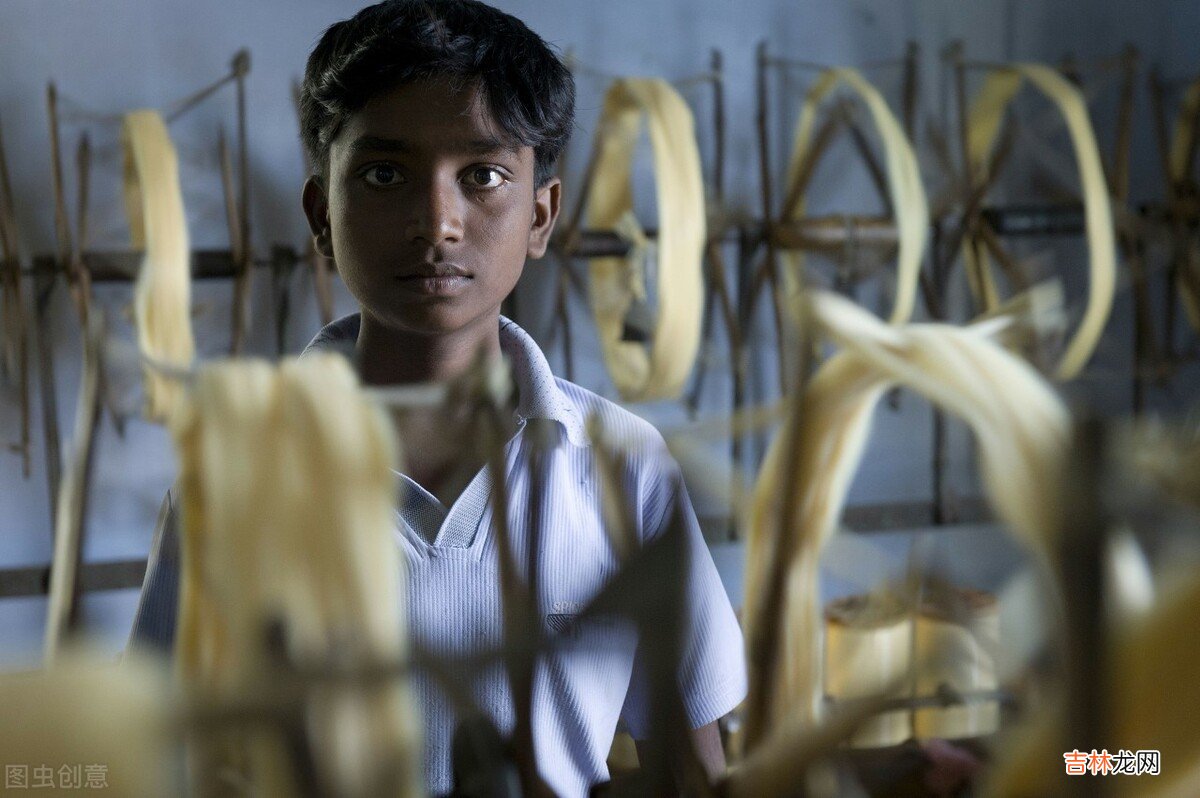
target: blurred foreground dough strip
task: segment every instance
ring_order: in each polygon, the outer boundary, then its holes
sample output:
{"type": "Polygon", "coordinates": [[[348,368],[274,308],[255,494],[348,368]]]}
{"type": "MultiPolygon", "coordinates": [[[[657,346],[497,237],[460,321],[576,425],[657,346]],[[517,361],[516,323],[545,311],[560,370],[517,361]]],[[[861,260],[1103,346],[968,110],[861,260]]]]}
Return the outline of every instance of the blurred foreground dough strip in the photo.
{"type": "MultiPolygon", "coordinates": [[[[157,361],[184,368],[189,367],[195,353],[190,314],[190,291],[189,242],[175,151],[164,121],[156,110],[138,110],[125,115],[121,134],[124,152],[124,192],[133,248],[145,251],[145,259],[135,284],[134,310],[139,346],[142,352],[157,361]]],[[[165,421],[178,400],[183,386],[146,367],[145,374],[146,415],[153,420],[165,421]]]]}
{"type": "MultiPolygon", "coordinates": [[[[982,481],[997,515],[1046,565],[1051,555],[1063,453],[1068,443],[1069,416],[1060,398],[1031,366],[986,338],[987,325],[965,328],[936,324],[911,324],[892,328],[849,301],[832,294],[813,293],[808,310],[820,328],[843,349],[820,368],[799,398],[801,413],[791,416],[769,449],[755,489],[747,561],[745,618],[751,658],[774,609],[782,611],[774,673],[765,674],[772,689],[764,718],[747,717],[747,727],[770,730],[785,722],[792,707],[802,722],[817,722],[822,700],[822,649],[818,584],[819,553],[837,527],[845,497],[867,440],[874,408],[884,392],[897,384],[910,389],[967,422],[978,440],[982,481]],[[781,609],[762,605],[773,566],[784,569],[784,591],[781,609]],[[781,498],[789,491],[797,491],[795,527],[780,529],[781,498]],[[801,418],[794,463],[785,462],[789,427],[795,417],[801,418]]],[[[764,685],[751,683],[752,698],[764,685]]]]}
{"type": "MultiPolygon", "coordinates": [[[[382,412],[363,394],[348,364],[337,355],[315,355],[274,367],[262,361],[230,361],[202,367],[171,425],[181,463],[180,487],[183,505],[182,580],[175,659],[182,682],[205,695],[237,699],[278,677],[267,643],[268,625],[280,624],[289,658],[302,663],[394,661],[406,656],[401,563],[393,535],[394,468],[398,467],[393,432],[382,412]]],[[[419,795],[416,721],[406,688],[397,681],[364,688],[343,684],[314,687],[309,692],[318,767],[334,776],[346,795],[419,795]]],[[[196,774],[218,773],[225,769],[248,774],[264,794],[298,794],[277,734],[249,731],[228,734],[196,756],[193,765],[196,774]]]]}
{"type": "Polygon", "coordinates": [[[703,300],[702,256],[706,232],[703,177],[691,110],[669,83],[660,79],[625,78],[615,81],[607,92],[595,142],[594,177],[587,203],[589,228],[640,236],[640,227],[633,216],[632,166],[641,124],[644,116],[653,150],[658,213],[657,264],[657,313],[650,345],[621,339],[625,322],[632,304],[647,300],[644,246],[632,246],[626,258],[593,258],[590,263],[590,296],[607,366],[624,401],[678,398],[692,369],[699,346],[703,300]]]}
{"type": "Polygon", "coordinates": [[[72,795],[77,791],[104,790],[103,794],[133,798],[156,798],[177,793],[179,785],[170,781],[177,765],[178,739],[174,734],[175,707],[170,698],[166,667],[161,662],[128,654],[119,666],[108,653],[67,650],[51,666],[35,671],[0,674],[0,748],[6,770],[6,796],[31,790],[35,794],[72,795]]]}
{"type": "MultiPolygon", "coordinates": [[[[785,196],[791,195],[806,163],[812,156],[813,131],[820,105],[838,87],[844,85],[853,90],[867,108],[884,148],[889,194],[899,237],[895,303],[887,320],[896,325],[909,320],[914,308],[921,264],[929,229],[928,206],[915,154],[902,128],[879,91],[856,70],[849,68],[836,68],[821,72],[805,98],[796,128],[785,196]]],[[[799,251],[787,251],[782,256],[788,265],[783,276],[789,292],[796,297],[803,283],[803,254],[799,251]]],[[[805,210],[805,191],[801,193],[786,222],[803,218],[805,210]]]]}
{"type": "MultiPolygon", "coordinates": [[[[1103,167],[1085,99],[1079,89],[1050,66],[1030,63],[1018,63],[988,74],[969,111],[968,151],[971,159],[970,168],[975,174],[984,169],[998,136],[1005,113],[1026,80],[1058,108],[1068,129],[1078,167],[1083,195],[1090,268],[1088,297],[1083,316],[1056,369],[1057,379],[1070,380],[1081,372],[1094,351],[1111,312],[1116,278],[1116,261],[1114,223],[1103,167]]],[[[983,249],[964,242],[963,252],[968,274],[978,295],[984,297],[986,310],[998,301],[988,257],[983,249]]]]}
{"type": "MultiPolygon", "coordinates": [[[[1109,752],[1151,750],[1160,752],[1160,776],[1107,777],[1105,795],[1165,798],[1189,798],[1196,795],[1200,776],[1200,735],[1196,734],[1195,708],[1200,705],[1200,684],[1195,677],[1195,665],[1200,652],[1197,635],[1190,633],[1200,625],[1200,581],[1192,573],[1173,573],[1179,582],[1164,590],[1156,606],[1133,623],[1116,623],[1109,633],[1111,643],[1104,666],[1110,678],[1103,697],[1110,736],[1095,743],[1109,752]]],[[[1063,712],[1061,701],[1032,715],[1030,722],[1016,729],[997,746],[997,761],[982,795],[1001,797],[1059,795],[1072,779],[1065,776],[1062,746],[1063,712]]],[[[1088,754],[1094,743],[1081,740],[1076,747],[1088,754]]],[[[1076,743],[1067,741],[1067,752],[1076,743]]]]}

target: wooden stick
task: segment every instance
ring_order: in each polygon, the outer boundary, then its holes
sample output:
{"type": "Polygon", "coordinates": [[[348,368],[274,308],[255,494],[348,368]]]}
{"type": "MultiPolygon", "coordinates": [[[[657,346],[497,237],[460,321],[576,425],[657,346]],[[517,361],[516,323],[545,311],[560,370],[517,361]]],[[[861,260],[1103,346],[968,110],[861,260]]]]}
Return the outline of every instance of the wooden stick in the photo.
{"type": "Polygon", "coordinates": [[[295,259],[287,257],[287,251],[276,247],[272,249],[271,266],[271,273],[274,299],[276,343],[277,355],[281,357],[285,354],[287,346],[286,337],[288,322],[290,317],[291,279],[294,272],[296,263],[295,259]]]}
{"type": "Polygon", "coordinates": [[[241,349],[245,321],[241,317],[242,298],[244,287],[240,285],[243,280],[242,272],[245,261],[245,249],[237,202],[231,157],[224,129],[218,130],[218,154],[221,166],[221,173],[227,225],[229,233],[230,253],[234,270],[234,293],[232,307],[232,325],[230,354],[237,355],[241,349]]]}
{"type": "Polygon", "coordinates": [[[702,313],[702,329],[698,360],[692,380],[692,386],[685,403],[690,418],[694,420],[697,415],[702,394],[703,386],[708,369],[708,362],[711,358],[715,304],[714,288],[712,284],[711,265],[706,256],[705,261],[705,283],[707,289],[704,293],[704,307],[702,313]]]}
{"type": "MultiPolygon", "coordinates": [[[[54,364],[50,342],[49,303],[54,291],[54,271],[35,279],[35,308],[37,331],[37,364],[40,377],[42,405],[42,429],[46,452],[46,467],[52,527],[58,520],[58,500],[61,477],[61,444],[59,436],[58,401],[54,384],[54,364]]],[[[54,265],[55,271],[65,270],[71,258],[71,227],[67,220],[66,196],[62,184],[62,151],[59,139],[58,91],[51,82],[45,92],[50,125],[50,165],[52,172],[54,195],[54,226],[55,238],[58,243],[54,265]]],[[[83,314],[86,309],[76,294],[76,308],[83,314]]],[[[89,320],[79,318],[85,330],[89,320]]]]}
{"type": "MultiPolygon", "coordinates": [[[[766,40],[759,42],[757,49],[757,67],[756,80],[757,111],[756,115],[760,155],[760,172],[763,218],[767,220],[774,218],[774,209],[770,150],[767,69],[770,62],[767,53],[766,40]]],[[[775,326],[780,390],[786,393],[788,385],[787,355],[785,348],[785,315],[778,277],[778,261],[776,247],[768,235],[766,241],[766,258],[764,265],[767,281],[770,285],[775,326]]]]}
{"type": "Polygon", "coordinates": [[[1160,72],[1155,67],[1150,76],[1150,96],[1161,167],[1164,175],[1172,218],[1171,227],[1174,239],[1173,250],[1163,287],[1165,307],[1164,320],[1163,353],[1166,360],[1171,362],[1175,357],[1175,327],[1177,295],[1177,280],[1183,254],[1187,246],[1186,230],[1178,211],[1181,188],[1173,178],[1170,162],[1170,142],[1168,137],[1165,104],[1165,89],[1160,72]]]}
{"type": "Polygon", "coordinates": [[[1161,73],[1156,66],[1149,75],[1149,93],[1154,124],[1155,139],[1159,156],[1160,165],[1166,183],[1168,187],[1168,195],[1172,196],[1174,182],[1170,165],[1170,142],[1167,130],[1164,89],[1161,73]]]}
{"type": "MultiPolygon", "coordinates": [[[[816,167],[836,135],[847,122],[844,104],[839,104],[834,112],[827,117],[813,138],[813,142],[804,160],[798,168],[796,179],[789,188],[779,220],[789,219],[793,216],[801,198],[806,193],[816,167]]],[[[768,215],[764,218],[774,218],[768,215]]]]}
{"type": "MultiPolygon", "coordinates": [[[[736,364],[742,344],[736,312],[726,284],[726,271],[723,257],[720,251],[720,242],[711,237],[706,242],[705,249],[707,270],[706,275],[707,290],[705,301],[704,322],[705,326],[703,352],[707,355],[712,339],[712,331],[714,326],[713,313],[718,310],[726,331],[732,363],[736,364]]],[[[692,393],[688,401],[690,414],[694,419],[698,409],[703,384],[707,369],[706,357],[702,357],[695,379],[692,393]]]]}
{"type": "Polygon", "coordinates": [[[75,253],[66,206],[57,106],[57,91],[54,84],[50,83],[47,90],[48,111],[51,133],[52,178],[55,197],[55,225],[58,248],[58,268],[66,271],[70,281],[72,294],[82,326],[86,328],[88,322],[90,286],[75,257],[75,253]]]}
{"type": "MultiPolygon", "coordinates": [[[[1118,240],[1130,271],[1134,300],[1132,308],[1134,319],[1133,373],[1132,378],[1132,413],[1139,417],[1144,407],[1145,380],[1143,374],[1147,363],[1160,364],[1162,359],[1158,346],[1153,317],[1152,305],[1141,237],[1132,224],[1118,220],[1118,240]]],[[[1122,61],[1122,83],[1112,170],[1110,177],[1110,192],[1120,207],[1124,207],[1128,200],[1130,184],[1130,162],[1135,79],[1138,59],[1137,50],[1130,45],[1125,50],[1122,61]]]]}
{"type": "Polygon", "coordinates": [[[63,174],[57,108],[57,89],[52,81],[47,88],[47,99],[50,127],[52,176],[55,206],[55,228],[58,247],[58,258],[60,268],[64,267],[69,261],[72,250],[70,230],[67,214],[63,178],[63,174]]]}
{"type": "MultiPolygon", "coordinates": [[[[726,269],[719,243],[710,239],[709,246],[709,258],[712,265],[712,283],[726,331],[730,356],[735,397],[744,395],[744,384],[746,377],[745,348],[737,311],[727,285],[726,269]]],[[[742,471],[739,466],[743,458],[743,436],[735,433],[730,441],[733,478],[733,491],[734,507],[739,506],[745,491],[742,471]]],[[[731,520],[727,534],[729,541],[737,540],[737,524],[731,520]]],[[[736,415],[740,408],[735,404],[733,410],[736,415]]],[[[736,519],[736,513],[731,513],[731,519],[736,519]]]]}
{"type": "Polygon", "coordinates": [[[10,445],[21,453],[23,478],[28,479],[31,473],[31,460],[30,387],[25,303],[22,295],[19,249],[14,205],[2,134],[0,130],[0,248],[4,261],[0,269],[4,290],[5,358],[14,358],[16,363],[8,362],[9,366],[16,366],[20,409],[20,438],[18,443],[10,445]]]}
{"type": "Polygon", "coordinates": [[[974,177],[972,173],[969,140],[969,108],[967,98],[965,71],[967,67],[963,57],[963,43],[957,40],[952,46],[951,55],[954,71],[954,84],[958,114],[958,125],[960,153],[962,164],[962,186],[965,198],[971,195],[974,177]]]}
{"type": "Polygon", "coordinates": [[[44,642],[44,659],[47,664],[53,663],[62,645],[79,628],[81,591],[78,576],[86,534],[88,495],[94,469],[94,455],[102,405],[103,377],[101,355],[102,332],[94,326],[84,329],[84,363],[81,389],[78,399],[76,429],[74,433],[75,449],[72,454],[69,479],[59,485],[61,494],[54,497],[59,505],[54,544],[54,557],[51,568],[50,594],[44,642]]]}
{"type": "Polygon", "coordinates": [[[1019,292],[1027,290],[1032,285],[1032,281],[1024,266],[1009,254],[990,225],[981,218],[976,229],[978,235],[988,250],[997,260],[1001,265],[1014,291],[1019,292]]]}
{"type": "Polygon", "coordinates": [[[57,518],[57,498],[61,475],[61,457],[57,407],[57,396],[52,347],[49,313],[55,282],[55,271],[36,269],[34,279],[34,302],[39,381],[39,390],[43,432],[43,443],[52,531],[57,518]]]}
{"type": "Polygon", "coordinates": [[[236,72],[231,72],[208,86],[201,89],[177,102],[165,116],[165,120],[168,124],[173,122],[198,105],[222,87],[232,81],[236,80],[236,72]]]}
{"type": "Polygon", "coordinates": [[[886,214],[890,215],[894,213],[892,202],[883,168],[871,147],[864,132],[852,115],[848,113],[847,120],[852,139],[856,148],[867,167],[871,180],[884,207],[886,214]]]}
{"type": "Polygon", "coordinates": [[[1135,300],[1133,304],[1134,320],[1134,372],[1132,376],[1132,411],[1135,417],[1140,417],[1144,404],[1144,378],[1142,373],[1147,361],[1158,365],[1161,361],[1161,355],[1158,351],[1154,329],[1153,316],[1141,240],[1123,236],[1127,243],[1126,257],[1129,264],[1135,300]]]}
{"type": "Polygon", "coordinates": [[[724,183],[726,160],[725,137],[725,104],[723,59],[721,51],[714,48],[711,54],[711,68],[713,72],[713,124],[715,140],[714,201],[718,209],[723,209],[725,200],[724,183]]]}
{"type": "Polygon", "coordinates": [[[237,92],[237,128],[239,165],[238,170],[239,199],[238,204],[238,224],[240,247],[239,273],[235,279],[231,354],[236,355],[241,352],[249,322],[249,290],[251,247],[249,220],[249,179],[246,102],[246,77],[250,68],[248,51],[242,50],[237,53],[233,61],[237,92]]]}
{"type": "Polygon", "coordinates": [[[77,211],[77,234],[74,241],[74,260],[79,269],[86,269],[81,253],[87,249],[90,178],[91,154],[90,140],[86,132],[81,137],[77,150],[76,161],[79,185],[77,211]]]}
{"type": "Polygon", "coordinates": [[[88,220],[90,185],[91,149],[89,137],[86,132],[82,135],[77,151],[76,163],[78,179],[77,232],[74,236],[70,269],[72,288],[81,307],[81,318],[86,319],[90,308],[92,279],[82,254],[86,249],[88,233],[88,220]]]}
{"type": "Polygon", "coordinates": [[[594,146],[590,154],[580,185],[572,212],[567,221],[567,225],[561,236],[562,248],[567,255],[572,255],[577,247],[584,213],[588,196],[594,179],[598,161],[598,147],[594,146]]]}
{"type": "MultiPolygon", "coordinates": [[[[740,343],[749,340],[753,321],[754,297],[752,285],[755,273],[754,260],[759,237],[754,235],[743,225],[738,232],[738,240],[735,282],[737,292],[735,309],[737,313],[737,326],[740,343]]],[[[734,355],[733,381],[731,398],[734,418],[742,413],[750,401],[749,386],[753,368],[749,346],[743,346],[734,355]]],[[[731,431],[731,452],[738,486],[745,480],[752,447],[747,445],[748,431],[735,427],[731,431]]],[[[750,440],[755,452],[761,451],[764,434],[758,431],[750,440]]],[[[735,515],[730,522],[730,538],[736,538],[739,533],[735,515]]],[[[753,460],[757,466],[757,456],[753,460]]]]}
{"type": "Polygon", "coordinates": [[[1138,62],[1138,52],[1131,44],[1125,50],[1122,62],[1123,71],[1118,113],[1117,126],[1110,179],[1110,193],[1121,203],[1127,202],[1129,192],[1131,144],[1135,81],[1138,62]]]}
{"type": "Polygon", "coordinates": [[[919,64],[920,48],[918,43],[914,41],[908,41],[904,62],[903,93],[903,105],[902,109],[905,132],[909,139],[915,146],[916,142],[915,130],[917,103],[919,88],[919,64]]]}

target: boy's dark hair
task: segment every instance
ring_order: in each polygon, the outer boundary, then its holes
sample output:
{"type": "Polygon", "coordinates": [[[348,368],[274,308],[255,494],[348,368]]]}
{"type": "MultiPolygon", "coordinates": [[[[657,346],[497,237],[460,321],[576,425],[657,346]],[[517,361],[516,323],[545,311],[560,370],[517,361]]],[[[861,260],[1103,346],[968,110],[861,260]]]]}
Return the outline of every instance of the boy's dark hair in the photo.
{"type": "Polygon", "coordinates": [[[457,84],[477,80],[494,119],[513,142],[534,147],[537,187],[549,180],[573,127],[575,90],[573,76],[547,44],[518,19],[476,0],[385,0],[329,27],[309,57],[300,96],[301,137],[313,164],[324,175],[327,170],[330,145],[348,116],[364,107],[372,97],[406,83],[427,78],[446,78],[457,84]]]}

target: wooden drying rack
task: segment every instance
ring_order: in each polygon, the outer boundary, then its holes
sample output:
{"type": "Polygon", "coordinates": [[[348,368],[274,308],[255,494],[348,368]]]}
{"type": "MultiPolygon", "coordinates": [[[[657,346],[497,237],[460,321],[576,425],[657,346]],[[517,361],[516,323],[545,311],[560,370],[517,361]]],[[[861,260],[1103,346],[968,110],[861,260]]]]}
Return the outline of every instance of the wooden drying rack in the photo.
{"type": "MultiPolygon", "coordinates": [[[[792,191],[781,213],[775,214],[770,135],[769,70],[778,69],[822,70],[828,66],[770,56],[764,42],[757,53],[757,121],[764,221],[733,220],[724,207],[725,137],[724,79],[721,53],[712,51],[709,71],[675,83],[712,85],[715,162],[711,178],[716,207],[705,248],[707,284],[703,352],[710,350],[716,312],[727,331],[733,365],[733,412],[749,407],[750,352],[747,344],[757,301],[765,287],[772,292],[777,340],[781,335],[777,253],[790,249],[837,254],[851,244],[891,252],[897,245],[896,227],[887,216],[836,215],[785,221],[800,192],[792,191]],[[730,294],[722,248],[732,241],[737,244],[736,297],[730,294]]],[[[921,274],[921,292],[931,316],[943,319],[946,287],[961,241],[968,235],[979,235],[1015,285],[1021,285],[1015,260],[1003,249],[1002,239],[1026,236],[1073,236],[1083,233],[1083,211],[1079,202],[1046,206],[987,207],[983,202],[1011,148],[1011,130],[1004,129],[985,180],[975,181],[964,166],[952,194],[934,202],[929,263],[921,274]]],[[[53,86],[50,97],[59,253],[35,260],[40,363],[48,363],[46,309],[56,276],[63,273],[71,282],[77,305],[87,301],[76,286],[82,283],[130,280],[140,265],[137,253],[85,252],[86,190],[82,190],[77,244],[70,236],[63,195],[53,86]]],[[[244,91],[241,87],[249,63],[239,55],[229,76],[185,101],[179,114],[231,79],[239,84],[239,144],[243,179],[235,192],[226,149],[222,155],[231,244],[230,250],[197,251],[194,256],[194,275],[199,279],[241,279],[251,266],[269,266],[278,275],[304,258],[287,247],[275,247],[269,260],[254,261],[249,255],[246,212],[244,91]]],[[[849,528],[901,528],[983,520],[990,516],[983,502],[951,496],[945,485],[947,429],[944,415],[934,410],[932,503],[910,502],[846,509],[849,528]]],[[[593,169],[589,163],[567,222],[551,242],[551,252],[561,266],[555,309],[568,380],[574,367],[567,305],[571,291],[585,292],[573,259],[627,255],[629,244],[613,232],[582,229],[582,221],[593,169]]],[[[1140,408],[1149,363],[1162,363],[1157,358],[1139,227],[1122,216],[1118,237],[1133,275],[1137,367],[1134,372],[1135,408],[1140,408]]],[[[1120,206],[1127,202],[1133,92],[1138,56],[1130,47],[1118,57],[1088,67],[1122,72],[1115,144],[1106,174],[1112,197],[1120,206]]],[[[807,183],[838,130],[848,130],[886,209],[889,200],[881,166],[859,124],[842,106],[820,124],[802,173],[807,183]]],[[[866,66],[903,68],[902,120],[910,139],[915,136],[919,50],[911,43],[903,58],[866,66]]],[[[1146,206],[1139,215],[1167,219],[1179,240],[1195,222],[1194,187],[1179,186],[1165,207],[1146,206]]],[[[60,470],[56,412],[46,412],[46,395],[54,411],[53,371],[43,366],[43,411],[51,497],[55,496],[60,470]]],[[[145,563],[99,563],[83,574],[83,585],[100,588],[136,586],[145,563]]],[[[1006,66],[965,60],[961,44],[954,44],[942,54],[942,67],[953,70],[953,86],[961,118],[965,119],[967,71],[1006,66]]],[[[12,580],[0,580],[0,595],[24,595],[45,583],[46,570],[35,567],[11,571],[12,580]]],[[[1164,166],[1166,157],[1164,82],[1155,72],[1150,78],[1164,166]]],[[[742,430],[730,436],[735,472],[742,477],[754,464],[742,430]]],[[[687,402],[693,415],[697,409],[708,358],[701,357],[687,402]]],[[[1062,65],[1063,72],[1079,83],[1086,68],[1068,57],[1062,65]]],[[[839,289],[870,275],[847,272],[839,279],[839,289]]],[[[958,126],[959,156],[965,161],[967,130],[958,126]]],[[[235,312],[235,342],[246,327],[235,312]]],[[[86,157],[80,157],[81,186],[86,186],[86,157]]],[[[1167,286],[1168,297],[1174,299],[1174,279],[1167,286]]]]}

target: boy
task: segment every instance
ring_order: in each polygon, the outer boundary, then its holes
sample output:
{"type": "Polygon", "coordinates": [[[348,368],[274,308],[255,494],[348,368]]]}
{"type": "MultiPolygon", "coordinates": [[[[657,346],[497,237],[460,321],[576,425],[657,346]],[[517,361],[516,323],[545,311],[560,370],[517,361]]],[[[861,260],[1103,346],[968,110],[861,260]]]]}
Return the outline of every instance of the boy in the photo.
{"type": "MultiPolygon", "coordinates": [[[[607,776],[605,761],[619,717],[638,740],[650,724],[646,667],[632,629],[615,624],[573,624],[573,617],[620,567],[602,528],[600,494],[583,422],[595,413],[620,440],[631,441],[621,477],[642,542],[662,534],[677,498],[681,506],[690,565],[679,683],[698,752],[711,775],[725,766],[715,722],[743,698],[742,637],[672,460],[656,430],[635,416],[571,383],[555,378],[533,339],[499,313],[501,302],[515,285],[526,260],[543,256],[560,209],[561,190],[553,169],[574,124],[573,78],[547,44],[518,20],[474,0],[387,0],[329,28],[309,58],[301,98],[302,135],[318,171],[304,186],[303,205],[319,252],[336,260],[338,271],[362,310],[324,328],[306,350],[345,351],[369,386],[451,380],[467,371],[482,352],[511,362],[517,395],[505,460],[514,552],[526,562],[531,440],[523,433],[527,420],[548,421],[553,434],[541,468],[542,530],[537,549],[539,605],[548,635],[568,628],[572,642],[539,657],[534,682],[533,738],[539,772],[556,794],[577,797],[607,776]]],[[[397,536],[407,562],[409,633],[416,645],[452,659],[503,641],[498,563],[493,537],[488,470],[471,445],[461,407],[396,416],[405,458],[397,536]]],[[[132,639],[167,647],[173,635],[178,563],[176,523],[171,498],[153,550],[132,639]]],[[[434,794],[451,790],[450,746],[455,720],[446,696],[420,674],[414,688],[426,729],[426,784],[434,794]]],[[[502,668],[474,676],[472,695],[502,731],[513,728],[512,698],[502,668]]]]}

